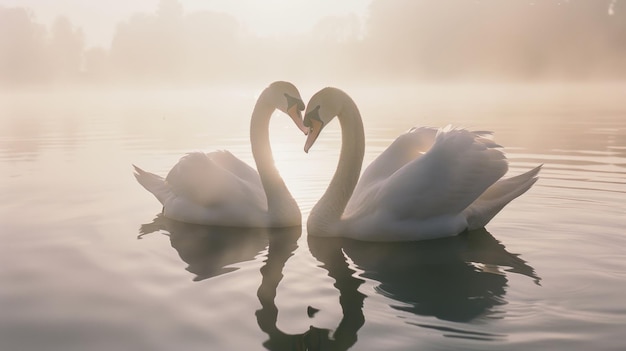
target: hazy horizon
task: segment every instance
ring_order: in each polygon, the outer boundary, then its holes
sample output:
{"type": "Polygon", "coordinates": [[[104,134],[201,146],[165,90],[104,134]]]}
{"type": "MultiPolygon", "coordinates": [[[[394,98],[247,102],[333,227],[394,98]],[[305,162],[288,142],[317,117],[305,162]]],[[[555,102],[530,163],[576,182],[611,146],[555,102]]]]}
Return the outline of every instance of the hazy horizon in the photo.
{"type": "MultiPolygon", "coordinates": [[[[255,0],[240,0],[236,1],[220,0],[205,1],[201,0],[178,0],[186,13],[205,11],[209,11],[227,14],[235,18],[244,28],[258,36],[276,36],[307,33],[322,17],[337,15],[354,14],[364,19],[371,0],[346,0],[339,2],[328,0],[278,0],[264,1],[261,9],[255,0]],[[292,15],[286,16],[286,12],[292,15]]],[[[60,16],[66,17],[83,30],[86,47],[109,47],[114,36],[116,27],[119,22],[128,20],[133,13],[156,13],[159,0],[136,0],[128,2],[119,2],[113,6],[107,2],[87,2],[79,0],[67,0],[48,2],[37,0],[0,0],[0,7],[16,7],[32,9],[36,21],[48,27],[52,26],[56,18],[60,16]]]]}
{"type": "Polygon", "coordinates": [[[489,0],[469,2],[462,0],[353,0],[339,3],[304,0],[294,2],[279,0],[264,2],[262,7],[250,1],[143,0],[115,6],[85,3],[74,0],[55,2],[0,0],[0,24],[5,28],[0,35],[0,87],[10,88],[66,84],[73,85],[111,86],[128,85],[188,86],[250,83],[257,84],[278,79],[306,82],[350,82],[372,84],[379,82],[459,81],[577,81],[598,80],[623,81],[626,77],[626,2],[618,0],[584,0],[531,2],[520,0],[501,1],[489,0]]]}
{"type": "Polygon", "coordinates": [[[626,259],[626,0],[8,0],[0,0],[0,291],[0,350],[90,351],[321,350],[339,351],[458,350],[624,350],[626,259]],[[315,93],[331,85],[344,91],[352,101],[331,92],[315,93]],[[306,106],[302,114],[293,114],[298,96],[306,106]],[[282,83],[263,90],[276,80],[290,81],[296,88],[282,83]],[[292,225],[284,228],[252,228],[267,225],[292,225]]]}

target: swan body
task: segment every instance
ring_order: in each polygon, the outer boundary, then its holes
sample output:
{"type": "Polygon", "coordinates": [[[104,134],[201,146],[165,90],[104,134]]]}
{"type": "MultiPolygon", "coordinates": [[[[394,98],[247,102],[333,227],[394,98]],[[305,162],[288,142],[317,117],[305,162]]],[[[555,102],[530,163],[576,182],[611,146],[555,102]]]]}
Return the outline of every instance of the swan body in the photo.
{"type": "Polygon", "coordinates": [[[307,131],[303,125],[301,112],[305,108],[299,93],[291,83],[278,81],[273,83],[262,92],[257,101],[251,118],[250,135],[252,150],[258,171],[254,169],[227,151],[217,151],[209,153],[195,152],[183,156],[164,178],[135,166],[135,177],[142,186],[156,197],[163,206],[163,215],[171,219],[194,224],[240,227],[287,227],[301,224],[301,213],[274,164],[269,139],[269,121],[273,112],[277,109],[289,115],[302,131],[307,131]]]}
{"type": "Polygon", "coordinates": [[[372,162],[359,179],[364,153],[364,134],[362,120],[356,104],[345,92],[335,88],[325,88],[314,95],[308,103],[303,124],[311,129],[304,148],[307,153],[324,126],[336,116],[341,124],[342,142],[339,164],[326,192],[312,210],[307,223],[308,234],[319,236],[339,236],[368,241],[414,241],[453,236],[465,231],[482,228],[508,203],[528,190],[536,181],[541,165],[516,177],[501,179],[508,170],[508,163],[500,147],[490,139],[490,132],[468,130],[449,127],[438,129],[425,127],[412,129],[401,135],[380,155],[372,162]]]}

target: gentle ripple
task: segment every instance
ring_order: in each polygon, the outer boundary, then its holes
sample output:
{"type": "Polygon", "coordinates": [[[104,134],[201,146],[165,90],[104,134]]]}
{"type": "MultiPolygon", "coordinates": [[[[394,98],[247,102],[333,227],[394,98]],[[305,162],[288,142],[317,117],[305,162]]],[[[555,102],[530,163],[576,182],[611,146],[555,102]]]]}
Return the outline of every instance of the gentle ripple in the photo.
{"type": "MultiPolygon", "coordinates": [[[[248,120],[256,92],[244,90],[206,90],[139,92],[9,93],[0,100],[0,188],[4,200],[0,205],[0,307],[0,350],[201,350],[299,350],[303,349],[338,350],[535,350],[539,349],[624,350],[626,260],[624,255],[626,214],[626,89],[620,85],[440,86],[393,89],[346,88],[360,107],[366,125],[366,166],[400,133],[415,125],[456,125],[495,131],[495,140],[506,147],[512,175],[544,163],[540,181],[526,194],[512,202],[483,230],[443,240],[405,244],[379,244],[309,237],[301,228],[278,230],[223,229],[179,223],[159,216],[160,204],[133,179],[131,163],[164,175],[182,154],[194,150],[227,149],[252,165],[248,139],[248,120]]],[[[337,122],[329,126],[308,155],[302,152],[304,139],[287,118],[278,116],[272,120],[272,142],[276,163],[306,217],[325,189],[336,166],[341,138],[337,122]]],[[[305,100],[316,89],[302,89],[305,100]]]]}

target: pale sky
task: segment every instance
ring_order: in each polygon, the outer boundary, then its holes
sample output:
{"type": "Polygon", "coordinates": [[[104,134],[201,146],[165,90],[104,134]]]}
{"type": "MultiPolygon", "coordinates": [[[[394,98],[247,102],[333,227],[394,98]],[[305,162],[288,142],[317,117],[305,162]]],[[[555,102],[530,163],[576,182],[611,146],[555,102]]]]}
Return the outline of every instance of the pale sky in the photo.
{"type": "MultiPolygon", "coordinates": [[[[231,14],[253,33],[262,36],[271,36],[285,34],[299,34],[309,31],[322,17],[342,15],[353,13],[362,18],[367,15],[367,10],[371,0],[179,0],[186,13],[202,10],[209,10],[231,14]]],[[[111,0],[107,1],[87,0],[0,0],[0,6],[11,7],[27,7],[33,10],[37,22],[49,25],[57,15],[66,15],[73,24],[83,29],[87,46],[100,46],[109,47],[117,22],[130,18],[131,14],[137,12],[152,13],[156,11],[159,0],[111,0]]]]}

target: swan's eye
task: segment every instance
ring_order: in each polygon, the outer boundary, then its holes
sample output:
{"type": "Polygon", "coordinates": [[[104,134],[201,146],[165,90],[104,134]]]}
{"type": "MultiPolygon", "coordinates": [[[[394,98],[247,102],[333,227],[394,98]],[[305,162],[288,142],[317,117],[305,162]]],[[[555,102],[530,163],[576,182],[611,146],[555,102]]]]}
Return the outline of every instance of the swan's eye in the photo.
{"type": "Polygon", "coordinates": [[[290,94],[285,93],[284,96],[286,97],[287,101],[287,108],[288,110],[297,105],[298,110],[302,111],[305,109],[304,104],[301,99],[296,98],[289,95],[290,94]]]}

